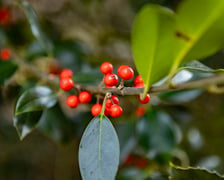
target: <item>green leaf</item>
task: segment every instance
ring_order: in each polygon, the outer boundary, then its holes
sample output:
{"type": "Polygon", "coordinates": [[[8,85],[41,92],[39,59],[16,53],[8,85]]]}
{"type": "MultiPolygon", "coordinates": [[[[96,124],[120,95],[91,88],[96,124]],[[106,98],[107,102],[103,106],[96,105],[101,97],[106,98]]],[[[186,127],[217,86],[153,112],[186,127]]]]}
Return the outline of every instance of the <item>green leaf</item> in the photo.
{"type": "Polygon", "coordinates": [[[88,179],[95,180],[114,180],[115,178],[119,163],[119,143],[117,135],[115,130],[109,119],[103,116],[101,120],[99,116],[97,116],[90,122],[85,131],[83,135],[80,143],[79,152],[79,161],[80,169],[83,180],[90,180],[88,179]]]}
{"type": "Polygon", "coordinates": [[[162,7],[158,5],[146,5],[138,14],[135,20],[134,25],[132,31],[132,47],[134,59],[137,69],[139,73],[142,77],[145,84],[144,96],[151,85],[165,76],[168,72],[173,63],[173,56],[172,47],[174,39],[174,28],[175,22],[174,13],[168,9],[162,7]]]}
{"type": "Polygon", "coordinates": [[[143,148],[149,155],[149,156],[154,157],[160,154],[169,153],[176,145],[179,141],[180,141],[181,137],[180,131],[179,131],[177,126],[171,119],[169,115],[164,112],[160,111],[157,111],[152,109],[146,113],[146,116],[140,119],[137,124],[137,134],[139,143],[143,148]]]}
{"type": "Polygon", "coordinates": [[[18,66],[11,61],[12,60],[6,61],[1,61],[0,59],[0,85],[3,85],[6,81],[8,79],[14,74],[18,67],[18,66]]]}
{"type": "Polygon", "coordinates": [[[181,62],[186,62],[190,60],[203,58],[210,55],[214,53],[223,47],[224,35],[223,30],[224,32],[224,23],[223,25],[224,17],[224,0],[218,0],[215,1],[211,0],[197,0],[199,1],[191,0],[184,0],[177,9],[177,13],[176,17],[177,21],[176,28],[176,38],[174,56],[174,63],[171,70],[171,75],[173,74],[181,62]]]}
{"type": "Polygon", "coordinates": [[[212,171],[202,168],[189,167],[185,168],[173,165],[174,164],[171,164],[172,170],[172,174],[170,178],[172,180],[203,180],[217,180],[224,179],[224,176],[222,176],[216,172],[214,171],[212,171]]]}
{"type": "Polygon", "coordinates": [[[54,94],[52,90],[47,87],[43,86],[39,86],[39,87],[32,88],[24,92],[19,98],[16,103],[15,109],[14,112],[14,117],[13,119],[15,128],[16,128],[19,135],[20,139],[22,139],[35,128],[42,114],[42,111],[47,108],[54,106],[57,101],[56,95],[54,94]]]}
{"type": "Polygon", "coordinates": [[[35,37],[39,42],[41,46],[45,49],[48,54],[52,54],[53,46],[51,42],[47,37],[43,31],[42,30],[38,20],[37,16],[35,12],[28,2],[27,1],[23,1],[20,3],[19,4],[22,8],[24,10],[29,22],[31,29],[32,32],[35,37]]]}

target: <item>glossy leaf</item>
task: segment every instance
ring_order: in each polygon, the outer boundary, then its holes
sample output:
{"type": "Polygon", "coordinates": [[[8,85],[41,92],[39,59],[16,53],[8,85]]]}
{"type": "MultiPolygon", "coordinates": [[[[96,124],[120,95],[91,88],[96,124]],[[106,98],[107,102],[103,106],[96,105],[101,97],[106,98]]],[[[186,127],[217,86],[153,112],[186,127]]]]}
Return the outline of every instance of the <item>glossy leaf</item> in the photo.
{"type": "Polygon", "coordinates": [[[57,99],[55,95],[52,91],[52,90],[47,87],[43,86],[39,86],[28,90],[23,93],[19,98],[16,103],[15,109],[14,112],[14,116],[13,121],[19,135],[20,139],[22,139],[35,128],[42,114],[42,112],[45,108],[49,108],[53,106],[54,106],[57,101],[57,99]]]}
{"type": "Polygon", "coordinates": [[[169,115],[163,112],[154,110],[151,110],[147,112],[145,117],[141,118],[138,122],[137,127],[137,134],[139,142],[139,143],[143,148],[149,155],[150,157],[154,157],[160,154],[169,153],[176,145],[180,140],[181,138],[177,125],[172,121],[169,115]]]}
{"type": "Polygon", "coordinates": [[[172,174],[170,178],[172,180],[180,180],[178,179],[187,180],[197,180],[201,179],[206,180],[219,180],[224,179],[224,176],[222,176],[216,172],[214,171],[210,171],[206,169],[202,168],[189,167],[185,168],[177,166],[175,166],[172,164],[171,163],[172,170],[172,174]]]}
{"type": "Polygon", "coordinates": [[[114,180],[118,169],[119,161],[119,143],[117,135],[113,126],[108,118],[104,116],[101,120],[98,116],[91,120],[91,121],[87,127],[82,137],[79,148],[79,161],[80,169],[83,180],[103,180],[105,179],[110,180],[114,180]]]}
{"type": "Polygon", "coordinates": [[[11,61],[10,60],[8,61],[1,61],[0,59],[0,85],[3,85],[6,80],[10,78],[15,72],[17,70],[18,66],[11,61]]]}
{"type": "Polygon", "coordinates": [[[146,5],[138,14],[135,20],[132,32],[132,47],[134,59],[137,69],[139,73],[142,77],[146,86],[144,93],[145,95],[151,85],[165,76],[168,72],[173,63],[172,47],[174,39],[174,13],[167,9],[157,5],[146,5]]]}
{"type": "Polygon", "coordinates": [[[29,22],[31,29],[32,32],[35,37],[39,42],[41,46],[45,49],[47,53],[51,54],[52,52],[53,46],[51,42],[47,37],[42,30],[39,22],[35,12],[28,2],[26,1],[22,1],[20,4],[20,5],[23,9],[24,10],[29,22]]]}
{"type": "Polygon", "coordinates": [[[177,13],[176,18],[177,18],[176,25],[176,39],[174,53],[174,63],[171,70],[172,75],[181,62],[191,61],[190,60],[203,58],[214,53],[223,47],[224,35],[223,33],[224,29],[224,23],[223,25],[224,17],[224,0],[218,0],[215,1],[211,0],[197,0],[199,1],[191,0],[184,0],[177,9],[177,13]]]}

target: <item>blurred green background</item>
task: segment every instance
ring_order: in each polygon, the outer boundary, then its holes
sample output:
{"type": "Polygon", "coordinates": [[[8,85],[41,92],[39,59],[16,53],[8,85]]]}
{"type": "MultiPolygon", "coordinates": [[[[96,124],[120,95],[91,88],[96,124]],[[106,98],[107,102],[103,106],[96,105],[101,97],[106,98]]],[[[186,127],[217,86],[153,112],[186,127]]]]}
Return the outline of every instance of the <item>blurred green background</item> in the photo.
{"type": "MultiPolygon", "coordinates": [[[[29,0],[30,5],[34,8],[40,22],[40,26],[46,37],[44,41],[51,52],[52,61],[46,61],[48,54],[37,39],[32,34],[29,23],[22,9],[17,6],[13,0],[4,0],[0,2],[1,7],[9,7],[10,19],[9,23],[0,26],[0,48],[8,48],[12,50],[26,61],[34,65],[42,72],[57,76],[59,70],[63,68],[71,68],[74,73],[74,80],[79,83],[97,85],[103,77],[99,70],[100,64],[105,61],[111,61],[117,67],[123,63],[134,67],[130,46],[130,33],[135,14],[145,3],[157,3],[175,10],[181,0],[47,0],[29,0]]],[[[135,110],[139,105],[137,98],[133,96],[127,97],[120,97],[124,113],[121,118],[112,119],[118,134],[121,147],[121,161],[117,179],[167,179],[169,160],[178,165],[188,165],[205,167],[211,170],[215,169],[223,175],[224,171],[224,146],[223,142],[224,132],[224,95],[209,94],[203,90],[192,90],[187,91],[157,94],[152,94],[151,103],[143,106],[147,111],[145,115],[141,117],[137,116],[135,110]],[[128,154],[134,154],[137,158],[146,160],[147,167],[134,164],[127,164],[127,158],[128,154]]],[[[20,69],[13,77],[0,88],[0,180],[76,180],[80,179],[77,157],[80,138],[86,126],[92,117],[90,111],[91,106],[97,99],[93,99],[89,105],[81,105],[78,109],[72,110],[65,106],[66,93],[61,96],[57,105],[45,111],[36,129],[22,141],[19,140],[16,130],[13,126],[13,110],[17,97],[25,90],[39,83],[36,78],[20,69]]],[[[223,50],[201,62],[214,69],[224,67],[224,54],[223,50]]],[[[132,86],[132,80],[125,84],[132,86]]],[[[205,76],[203,75],[193,74],[193,76],[205,76]]]]}

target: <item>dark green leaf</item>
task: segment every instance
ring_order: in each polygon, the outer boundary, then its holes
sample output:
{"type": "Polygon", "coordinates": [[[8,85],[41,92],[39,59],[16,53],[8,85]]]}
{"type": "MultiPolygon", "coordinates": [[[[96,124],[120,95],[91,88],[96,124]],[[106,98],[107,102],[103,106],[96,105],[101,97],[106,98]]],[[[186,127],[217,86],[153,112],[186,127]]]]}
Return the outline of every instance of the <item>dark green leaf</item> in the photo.
{"type": "Polygon", "coordinates": [[[19,98],[16,103],[15,109],[14,112],[14,125],[16,128],[21,139],[23,139],[27,134],[31,132],[33,128],[35,128],[41,116],[42,112],[45,108],[49,108],[53,106],[54,106],[57,101],[57,99],[55,95],[52,91],[52,90],[47,87],[43,86],[39,86],[28,90],[23,93],[19,98]]]}
{"type": "Polygon", "coordinates": [[[115,130],[109,119],[106,117],[101,118],[96,116],[89,124],[84,133],[80,143],[79,152],[79,161],[80,169],[83,180],[114,180],[115,178],[119,163],[119,143],[117,135],[115,130]]]}
{"type": "Polygon", "coordinates": [[[0,59],[0,85],[3,85],[5,81],[11,77],[15,72],[17,70],[18,66],[11,61],[10,60],[8,61],[1,61],[0,59]]]}
{"type": "Polygon", "coordinates": [[[137,135],[139,140],[139,144],[145,149],[149,156],[154,157],[159,154],[165,153],[169,153],[176,145],[180,139],[179,131],[177,131],[177,126],[171,119],[169,115],[163,112],[154,110],[151,110],[146,113],[146,116],[139,120],[137,126],[137,135]]]}
{"type": "Polygon", "coordinates": [[[215,1],[211,0],[184,0],[177,9],[177,13],[176,38],[174,56],[174,63],[171,72],[172,75],[181,62],[196,59],[203,58],[214,53],[223,47],[224,33],[223,35],[224,27],[223,23],[224,19],[224,0],[218,0],[215,1]]]}
{"type": "Polygon", "coordinates": [[[189,167],[185,168],[177,166],[175,166],[171,164],[172,170],[172,174],[170,178],[172,180],[217,180],[224,179],[224,176],[222,176],[216,172],[214,171],[210,171],[206,169],[202,168],[189,167]]]}
{"type": "Polygon", "coordinates": [[[23,9],[25,12],[31,27],[31,30],[36,39],[38,40],[41,46],[45,49],[47,53],[52,54],[53,45],[47,37],[42,30],[37,17],[35,12],[28,2],[26,1],[22,1],[20,4],[23,9]]]}
{"type": "Polygon", "coordinates": [[[172,53],[174,37],[174,13],[168,9],[162,7],[158,5],[148,5],[143,7],[143,8],[138,14],[135,20],[132,32],[132,47],[134,59],[137,69],[139,73],[142,77],[146,86],[144,93],[145,95],[151,85],[165,76],[168,72],[173,63],[173,55],[172,53]]]}

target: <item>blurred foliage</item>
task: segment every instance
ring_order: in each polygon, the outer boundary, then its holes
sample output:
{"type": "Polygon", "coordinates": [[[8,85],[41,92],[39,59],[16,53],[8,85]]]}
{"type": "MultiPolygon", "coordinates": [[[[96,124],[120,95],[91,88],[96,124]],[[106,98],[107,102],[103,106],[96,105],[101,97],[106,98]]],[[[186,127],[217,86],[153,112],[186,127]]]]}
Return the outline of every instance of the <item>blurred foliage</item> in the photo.
{"type": "MultiPolygon", "coordinates": [[[[74,73],[74,82],[97,85],[103,77],[99,70],[100,62],[109,61],[117,66],[124,63],[133,66],[129,40],[131,28],[135,14],[145,3],[154,3],[164,5],[175,10],[181,1],[175,0],[111,0],[91,1],[87,0],[79,1],[62,0],[58,1],[42,1],[28,0],[38,16],[38,26],[52,45],[52,53],[48,54],[42,44],[47,42],[38,36],[34,36],[24,12],[10,0],[1,0],[0,5],[9,7],[12,17],[7,25],[0,25],[0,49],[7,48],[29,63],[35,66],[42,73],[48,73],[50,77],[56,77],[62,68],[71,68],[74,73]],[[52,61],[48,60],[53,57],[52,61]]],[[[138,180],[145,179],[166,179],[169,175],[169,162],[179,165],[185,165],[198,166],[224,173],[223,116],[224,99],[223,95],[210,94],[202,90],[183,91],[163,93],[157,95],[152,95],[150,104],[145,106],[147,113],[141,117],[136,116],[135,110],[139,106],[137,97],[119,97],[125,113],[120,118],[112,120],[118,134],[121,149],[120,164],[117,179],[126,180],[134,179],[138,180]],[[133,157],[130,164],[130,155],[133,157]]],[[[0,148],[0,179],[15,180],[74,180],[81,179],[78,164],[78,146],[84,130],[92,117],[90,113],[90,106],[96,102],[95,98],[87,105],[82,105],[73,111],[65,106],[66,95],[62,94],[59,98],[57,103],[47,109],[41,108],[41,117],[36,129],[21,142],[13,125],[13,109],[19,95],[34,86],[47,85],[46,78],[39,80],[36,76],[29,74],[24,66],[18,67],[12,61],[0,61],[0,148]]],[[[224,54],[222,50],[216,54],[203,60],[202,63],[208,66],[209,72],[199,72],[185,67],[195,68],[195,64],[184,65],[180,72],[174,77],[173,81],[180,82],[203,78],[213,75],[215,69],[224,68],[223,62],[224,54]]],[[[57,87],[53,87],[54,92],[59,93],[57,87]]]]}

